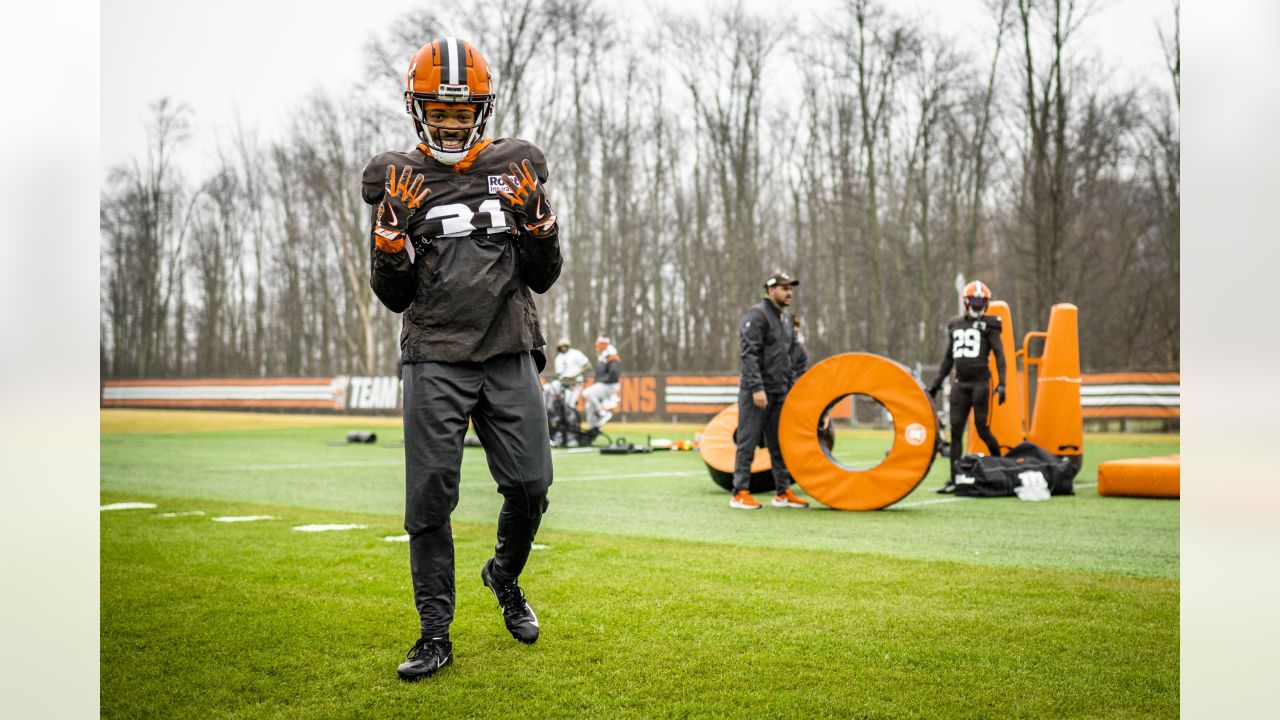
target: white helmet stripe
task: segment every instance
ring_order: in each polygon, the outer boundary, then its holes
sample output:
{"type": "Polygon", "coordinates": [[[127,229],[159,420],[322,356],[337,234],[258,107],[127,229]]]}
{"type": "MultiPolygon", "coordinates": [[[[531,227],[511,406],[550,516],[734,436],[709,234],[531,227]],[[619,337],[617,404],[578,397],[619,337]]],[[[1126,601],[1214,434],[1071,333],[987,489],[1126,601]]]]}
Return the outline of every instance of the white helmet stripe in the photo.
{"type": "Polygon", "coordinates": [[[448,59],[448,84],[459,84],[459,69],[460,65],[464,67],[465,60],[458,62],[458,43],[454,37],[449,37],[445,39],[447,45],[446,56],[448,59]]]}

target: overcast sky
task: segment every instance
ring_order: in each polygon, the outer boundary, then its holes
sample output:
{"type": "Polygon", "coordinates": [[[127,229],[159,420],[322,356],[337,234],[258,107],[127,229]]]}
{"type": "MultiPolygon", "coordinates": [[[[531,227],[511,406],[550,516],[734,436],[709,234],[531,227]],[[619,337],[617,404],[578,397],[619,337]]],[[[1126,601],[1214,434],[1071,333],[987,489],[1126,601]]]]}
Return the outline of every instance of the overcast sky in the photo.
{"type": "MultiPolygon", "coordinates": [[[[230,136],[237,122],[271,139],[287,127],[289,113],[299,111],[306,96],[317,88],[335,89],[350,85],[361,73],[364,43],[408,10],[425,4],[425,0],[386,0],[365,4],[339,0],[313,0],[304,4],[279,0],[224,0],[214,3],[184,3],[159,0],[103,0],[101,7],[101,170],[144,155],[146,143],[145,129],[149,104],[166,95],[191,106],[196,135],[183,164],[197,172],[209,163],[219,138],[230,136]]],[[[1105,0],[1086,26],[1085,44],[1117,72],[1117,82],[1144,76],[1161,83],[1162,64],[1154,27],[1157,19],[1168,26],[1172,19],[1171,0],[1105,0]]],[[[902,14],[923,18],[927,26],[972,43],[987,43],[990,30],[982,0],[886,0],[886,4],[902,14]]],[[[805,28],[837,0],[747,0],[747,6],[781,16],[795,16],[805,28]]],[[[658,0],[650,6],[688,8],[688,0],[658,0]]],[[[437,0],[432,7],[456,5],[461,13],[474,4],[437,0]]],[[[639,4],[627,0],[599,0],[618,9],[639,4]]],[[[641,28],[650,13],[639,14],[641,28]]]]}

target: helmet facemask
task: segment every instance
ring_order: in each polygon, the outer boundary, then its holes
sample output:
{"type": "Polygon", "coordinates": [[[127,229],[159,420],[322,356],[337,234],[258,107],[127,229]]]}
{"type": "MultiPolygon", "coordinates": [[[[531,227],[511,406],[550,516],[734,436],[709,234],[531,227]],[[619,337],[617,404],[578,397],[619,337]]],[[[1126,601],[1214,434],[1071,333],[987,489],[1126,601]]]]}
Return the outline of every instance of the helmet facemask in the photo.
{"type": "Polygon", "coordinates": [[[981,295],[976,295],[972,296],[967,296],[964,298],[966,314],[970,319],[977,319],[983,315],[989,304],[988,298],[981,295]]]}
{"type": "Polygon", "coordinates": [[[433,156],[442,163],[451,165],[461,160],[474,145],[482,139],[488,122],[493,113],[493,103],[490,96],[470,96],[465,86],[452,86],[442,85],[438,93],[405,93],[406,110],[413,117],[415,128],[420,139],[433,156]],[[460,128],[456,126],[441,126],[430,123],[427,118],[427,104],[431,102],[441,102],[473,105],[476,109],[475,118],[472,125],[460,128]],[[438,133],[442,130],[463,130],[467,132],[461,147],[457,149],[446,149],[438,133]],[[447,88],[457,88],[462,91],[451,97],[443,94],[447,88]],[[478,101],[476,97],[486,97],[478,101]]]}

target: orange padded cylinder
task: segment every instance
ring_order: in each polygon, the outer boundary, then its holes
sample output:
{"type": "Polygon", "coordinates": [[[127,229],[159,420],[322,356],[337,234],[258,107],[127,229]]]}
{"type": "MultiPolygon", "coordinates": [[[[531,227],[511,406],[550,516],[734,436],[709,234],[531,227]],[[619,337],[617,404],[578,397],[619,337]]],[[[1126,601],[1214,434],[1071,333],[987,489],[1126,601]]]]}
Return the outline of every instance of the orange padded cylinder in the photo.
{"type": "Polygon", "coordinates": [[[1168,498],[1180,498],[1180,455],[1106,461],[1098,464],[1098,494],[1106,496],[1126,496],[1168,498]]]}
{"type": "MultiPolygon", "coordinates": [[[[707,465],[722,472],[733,473],[735,464],[736,444],[734,437],[738,423],[738,405],[734,404],[721,411],[709,421],[702,433],[699,448],[702,458],[707,465]]],[[[753,474],[771,470],[771,460],[767,448],[756,448],[750,470],[753,474]]]]}
{"type": "MultiPolygon", "coordinates": [[[[994,355],[989,360],[992,396],[988,415],[989,426],[1002,448],[1012,448],[1026,439],[1026,428],[1024,382],[1015,357],[1016,343],[1011,310],[1006,301],[993,301],[986,314],[998,316],[1002,322],[1001,343],[1005,358],[1006,372],[1006,401],[1002,406],[993,394],[999,378],[994,355]]],[[[968,452],[986,454],[990,451],[976,432],[971,414],[967,430],[968,452]]]]}
{"type": "Polygon", "coordinates": [[[811,367],[790,390],[780,415],[779,438],[783,457],[793,478],[811,497],[828,506],[843,510],[873,510],[885,507],[908,495],[926,475],[933,461],[938,436],[936,419],[928,395],[907,369],[892,360],[866,353],[847,353],[828,358],[811,367]],[[824,411],[837,399],[855,393],[871,396],[883,405],[893,417],[894,441],[889,453],[879,465],[867,471],[849,470],[837,464],[818,443],[818,423],[824,411]]]}
{"type": "Polygon", "coordinates": [[[1063,303],[1054,305],[1051,312],[1043,353],[1039,360],[1036,397],[1028,437],[1030,441],[1058,456],[1071,458],[1079,467],[1083,452],[1083,433],[1078,325],[1078,311],[1075,305],[1063,303]]]}

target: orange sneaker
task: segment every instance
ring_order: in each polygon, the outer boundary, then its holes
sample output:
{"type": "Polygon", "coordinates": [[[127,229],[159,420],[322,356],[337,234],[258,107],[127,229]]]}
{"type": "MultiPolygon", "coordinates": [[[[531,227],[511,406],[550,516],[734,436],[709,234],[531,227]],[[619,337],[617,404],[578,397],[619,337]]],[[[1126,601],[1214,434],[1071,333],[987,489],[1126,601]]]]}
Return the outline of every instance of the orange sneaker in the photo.
{"type": "Polygon", "coordinates": [[[755,500],[747,490],[742,490],[735,493],[732,498],[730,504],[730,508],[747,509],[760,509],[762,504],[755,500]]]}
{"type": "Polygon", "coordinates": [[[810,503],[795,495],[792,490],[788,488],[781,494],[776,495],[772,501],[772,506],[779,507],[806,508],[810,503]]]}

